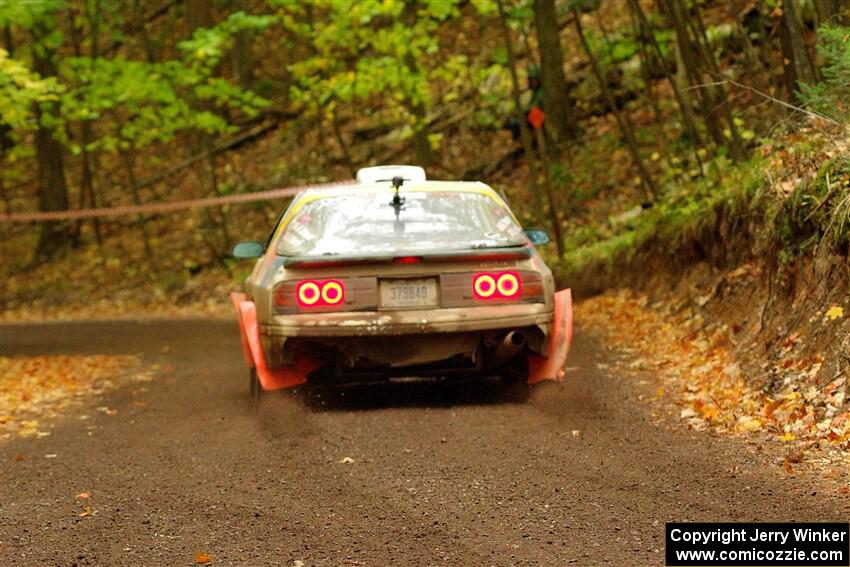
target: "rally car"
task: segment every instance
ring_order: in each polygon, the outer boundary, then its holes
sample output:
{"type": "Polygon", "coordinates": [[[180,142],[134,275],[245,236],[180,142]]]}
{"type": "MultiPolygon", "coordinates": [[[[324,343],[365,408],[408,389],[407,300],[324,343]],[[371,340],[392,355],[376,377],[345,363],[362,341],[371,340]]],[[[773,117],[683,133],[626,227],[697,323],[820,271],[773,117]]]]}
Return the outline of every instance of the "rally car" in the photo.
{"type": "Polygon", "coordinates": [[[257,258],[243,291],[230,294],[239,318],[244,359],[251,371],[251,388],[255,393],[310,383],[340,384],[413,377],[451,378],[490,377],[531,383],[546,379],[560,380],[572,338],[572,303],[570,290],[555,291],[552,273],[533,246],[549,241],[542,230],[523,230],[501,195],[483,183],[427,180],[423,169],[410,166],[380,166],[359,170],[355,183],[303,191],[293,198],[266,242],[242,241],[232,249],[235,258],[257,258]]]}

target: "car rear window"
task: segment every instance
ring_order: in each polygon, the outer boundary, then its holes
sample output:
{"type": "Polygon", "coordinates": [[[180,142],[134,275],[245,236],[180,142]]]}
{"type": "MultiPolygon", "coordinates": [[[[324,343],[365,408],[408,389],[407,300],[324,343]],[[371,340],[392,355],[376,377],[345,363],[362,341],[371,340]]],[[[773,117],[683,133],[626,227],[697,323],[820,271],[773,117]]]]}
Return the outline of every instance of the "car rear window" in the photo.
{"type": "Polygon", "coordinates": [[[309,202],[296,212],[285,228],[277,247],[278,254],[289,256],[396,253],[401,252],[415,253],[436,250],[460,250],[523,245],[526,241],[523,231],[508,211],[495,200],[485,194],[452,191],[406,192],[402,190],[403,204],[399,211],[391,204],[392,194],[385,192],[326,197],[309,202]]]}

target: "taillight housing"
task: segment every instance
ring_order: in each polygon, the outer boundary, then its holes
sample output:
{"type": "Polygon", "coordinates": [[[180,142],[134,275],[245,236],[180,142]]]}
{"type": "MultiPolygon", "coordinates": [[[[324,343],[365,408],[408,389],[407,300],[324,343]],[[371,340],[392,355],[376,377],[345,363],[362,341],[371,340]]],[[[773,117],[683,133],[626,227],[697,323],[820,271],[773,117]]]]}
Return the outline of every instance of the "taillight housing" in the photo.
{"type": "Polygon", "coordinates": [[[306,278],[280,281],[274,286],[272,295],[274,311],[279,314],[293,314],[300,313],[373,310],[377,308],[377,277],[348,277],[346,278],[306,278]]]}
{"type": "Polygon", "coordinates": [[[520,298],[522,289],[522,280],[518,272],[510,271],[502,272],[484,272],[474,274],[472,280],[472,287],[473,297],[477,300],[481,301],[498,300],[512,300],[520,298]]]}
{"type": "Polygon", "coordinates": [[[344,303],[345,289],[343,282],[335,280],[302,280],[297,283],[295,288],[295,292],[297,303],[300,308],[331,307],[339,305],[344,303]]]}
{"type": "Polygon", "coordinates": [[[273,301],[276,311],[292,313],[317,310],[322,311],[332,311],[344,309],[346,302],[346,282],[339,279],[305,279],[303,280],[290,280],[282,282],[275,286],[273,293],[273,301]]]}

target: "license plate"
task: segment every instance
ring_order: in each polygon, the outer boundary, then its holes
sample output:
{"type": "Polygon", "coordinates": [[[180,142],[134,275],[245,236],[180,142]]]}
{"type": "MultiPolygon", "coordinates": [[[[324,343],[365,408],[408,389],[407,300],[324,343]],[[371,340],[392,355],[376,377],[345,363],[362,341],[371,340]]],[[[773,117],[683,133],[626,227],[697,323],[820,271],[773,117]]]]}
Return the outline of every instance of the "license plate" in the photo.
{"type": "Polygon", "coordinates": [[[437,281],[434,277],[424,279],[381,280],[380,285],[381,307],[388,308],[409,308],[432,307],[438,305],[437,288],[437,281]]]}

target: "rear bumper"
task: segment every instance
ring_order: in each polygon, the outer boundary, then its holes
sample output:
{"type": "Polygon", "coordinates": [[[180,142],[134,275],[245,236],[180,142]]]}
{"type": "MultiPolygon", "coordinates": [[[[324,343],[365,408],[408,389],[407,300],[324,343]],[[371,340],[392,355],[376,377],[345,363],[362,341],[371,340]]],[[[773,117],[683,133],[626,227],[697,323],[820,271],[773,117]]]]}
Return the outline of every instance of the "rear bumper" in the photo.
{"type": "MultiPolygon", "coordinates": [[[[347,325],[326,316],[312,321],[296,321],[285,324],[267,325],[264,334],[258,324],[255,305],[241,293],[232,293],[231,298],[238,314],[243,353],[247,367],[256,369],[261,386],[265,390],[293,387],[306,382],[309,374],[321,366],[322,361],[309,357],[298,357],[292,363],[277,367],[268,367],[266,357],[272,342],[285,342],[287,337],[361,337],[418,333],[434,333],[497,330],[535,325],[542,328],[546,337],[543,356],[532,356],[530,362],[529,383],[545,380],[563,380],[564,366],[572,341],[572,300],[570,290],[563,290],[555,294],[553,311],[545,312],[545,305],[532,305],[504,306],[468,309],[448,309],[417,313],[420,317],[420,321],[398,320],[401,315],[409,316],[411,312],[394,312],[394,317],[385,313],[370,313],[347,325]],[[467,311],[466,317],[459,315],[458,311],[467,311]],[[470,318],[470,311],[478,316],[470,318]]],[[[305,316],[288,316],[279,319],[292,319],[305,316]]]]}
{"type": "Polygon", "coordinates": [[[259,328],[262,335],[273,337],[335,337],[401,335],[436,333],[455,333],[518,328],[536,325],[546,329],[553,323],[553,312],[544,304],[519,304],[462,308],[398,311],[341,312],[334,313],[285,315],[274,316],[272,324],[261,324],[259,328]]]}

